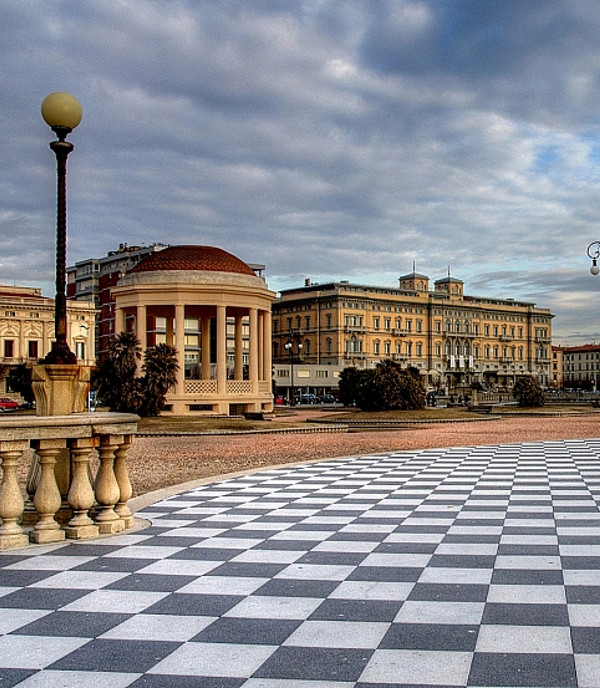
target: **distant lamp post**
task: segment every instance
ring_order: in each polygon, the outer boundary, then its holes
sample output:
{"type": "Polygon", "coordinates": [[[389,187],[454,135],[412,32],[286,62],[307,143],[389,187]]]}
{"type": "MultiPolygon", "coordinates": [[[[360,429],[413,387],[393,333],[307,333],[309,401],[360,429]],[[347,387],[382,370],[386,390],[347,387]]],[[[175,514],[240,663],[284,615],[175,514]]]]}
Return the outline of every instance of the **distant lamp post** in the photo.
{"type": "MultiPolygon", "coordinates": [[[[290,340],[284,344],[284,348],[288,351],[290,358],[290,404],[291,406],[295,405],[294,394],[294,363],[293,342],[290,340]]],[[[298,356],[300,356],[302,345],[301,343],[298,343],[298,356]]]]}
{"type": "Polygon", "coordinates": [[[45,359],[45,364],[55,364],[76,365],[78,360],[70,349],[67,340],[66,281],[66,237],[67,231],[66,194],[66,176],[67,158],[74,146],[65,140],[67,136],[80,123],[82,116],[82,107],[75,97],[65,92],[53,92],[42,101],[41,112],[43,118],[58,138],[49,144],[56,156],[57,164],[57,207],[56,240],[56,286],[55,309],[55,339],[50,352],[45,359]]]}
{"type": "Polygon", "coordinates": [[[587,253],[588,257],[592,260],[592,264],[590,268],[590,273],[595,276],[600,273],[600,268],[598,265],[598,260],[600,257],[600,241],[595,241],[590,244],[587,248],[587,253]]]}

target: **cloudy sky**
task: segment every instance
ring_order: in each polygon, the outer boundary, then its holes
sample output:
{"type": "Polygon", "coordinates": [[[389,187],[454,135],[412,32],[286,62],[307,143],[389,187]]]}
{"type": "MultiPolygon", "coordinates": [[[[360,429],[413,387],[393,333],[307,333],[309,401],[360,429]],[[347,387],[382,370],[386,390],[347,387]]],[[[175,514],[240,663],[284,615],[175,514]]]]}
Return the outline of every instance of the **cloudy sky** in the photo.
{"type": "Polygon", "coordinates": [[[55,203],[55,159],[47,145],[54,137],[40,116],[40,103],[50,91],[69,90],[83,103],[83,121],[70,137],[76,149],[69,159],[69,263],[106,254],[121,244],[188,243],[218,245],[249,262],[265,263],[269,287],[277,290],[312,281],[340,280],[394,287],[399,276],[416,269],[434,279],[450,274],[465,281],[466,294],[526,299],[553,310],[555,343],[600,342],[600,277],[590,276],[586,247],[600,237],[600,2],[593,0],[48,0],[2,0],[0,7],[0,121],[3,133],[0,215],[0,283],[39,286],[53,296],[55,203]]]}

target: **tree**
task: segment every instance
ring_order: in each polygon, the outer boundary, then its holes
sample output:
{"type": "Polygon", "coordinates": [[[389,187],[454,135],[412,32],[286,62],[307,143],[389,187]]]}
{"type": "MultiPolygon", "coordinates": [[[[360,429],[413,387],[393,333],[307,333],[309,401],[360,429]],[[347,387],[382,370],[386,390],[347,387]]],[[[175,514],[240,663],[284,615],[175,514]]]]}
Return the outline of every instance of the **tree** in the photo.
{"type": "Polygon", "coordinates": [[[138,360],[141,360],[141,346],[134,333],[130,332],[122,332],[108,342],[106,358],[99,368],[95,372],[92,379],[92,386],[96,389],[99,399],[113,411],[136,413],[140,407],[141,399],[141,391],[139,383],[136,377],[138,360]]]}
{"type": "Polygon", "coordinates": [[[359,370],[355,368],[345,368],[340,375],[340,399],[347,404],[351,399],[360,408],[365,411],[403,410],[424,408],[425,404],[425,389],[419,371],[415,369],[404,369],[397,363],[391,360],[386,360],[379,363],[375,369],[359,370]]]}
{"type": "Polygon", "coordinates": [[[177,362],[176,349],[169,345],[162,343],[146,350],[142,369],[145,374],[140,385],[142,396],[139,412],[144,416],[157,416],[166,404],[166,393],[176,385],[179,366],[177,362]]]}
{"type": "Polygon", "coordinates": [[[31,404],[34,400],[34,395],[32,385],[32,369],[25,364],[20,364],[11,369],[6,377],[6,381],[9,389],[21,395],[26,403],[31,404]]]}
{"type": "Polygon", "coordinates": [[[520,407],[543,407],[545,403],[545,395],[539,384],[538,378],[531,376],[522,376],[517,379],[513,389],[513,397],[517,400],[520,407]]]}

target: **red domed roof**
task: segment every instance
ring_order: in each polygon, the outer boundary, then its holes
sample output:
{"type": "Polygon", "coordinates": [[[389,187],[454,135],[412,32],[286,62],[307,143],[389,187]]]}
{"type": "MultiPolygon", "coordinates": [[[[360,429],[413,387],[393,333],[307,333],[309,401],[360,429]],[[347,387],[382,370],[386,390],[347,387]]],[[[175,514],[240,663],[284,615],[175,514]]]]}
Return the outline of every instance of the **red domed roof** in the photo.
{"type": "Polygon", "coordinates": [[[171,271],[208,271],[225,272],[249,275],[255,275],[254,271],[245,263],[235,256],[219,248],[210,246],[183,245],[181,246],[172,246],[151,254],[134,267],[130,272],[171,271]]]}

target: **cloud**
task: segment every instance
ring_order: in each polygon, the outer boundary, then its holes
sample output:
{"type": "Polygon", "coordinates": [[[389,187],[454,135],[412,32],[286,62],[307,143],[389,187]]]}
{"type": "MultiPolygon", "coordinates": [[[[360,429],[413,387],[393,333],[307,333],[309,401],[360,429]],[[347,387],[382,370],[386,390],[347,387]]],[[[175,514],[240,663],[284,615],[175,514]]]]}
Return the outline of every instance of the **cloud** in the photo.
{"type": "Polygon", "coordinates": [[[37,0],[5,0],[0,6],[3,33],[0,114],[5,137],[0,224],[0,281],[51,285],[53,269],[54,164],[47,146],[52,136],[39,115],[40,100],[51,90],[70,90],[83,102],[84,120],[69,138],[76,146],[69,160],[69,262],[102,255],[122,244],[197,243],[218,245],[251,262],[266,263],[268,284],[276,289],[299,285],[306,276],[318,281],[340,279],[394,286],[398,275],[410,271],[413,261],[435,280],[448,270],[465,281],[466,293],[527,299],[554,310],[554,332],[592,337],[599,329],[592,316],[597,287],[589,275],[585,247],[595,239],[600,211],[599,137],[600,5],[579,0],[505,0],[501,2],[418,0],[305,0],[301,2],[180,0],[54,1],[52,13],[40,13],[37,0]]]}

